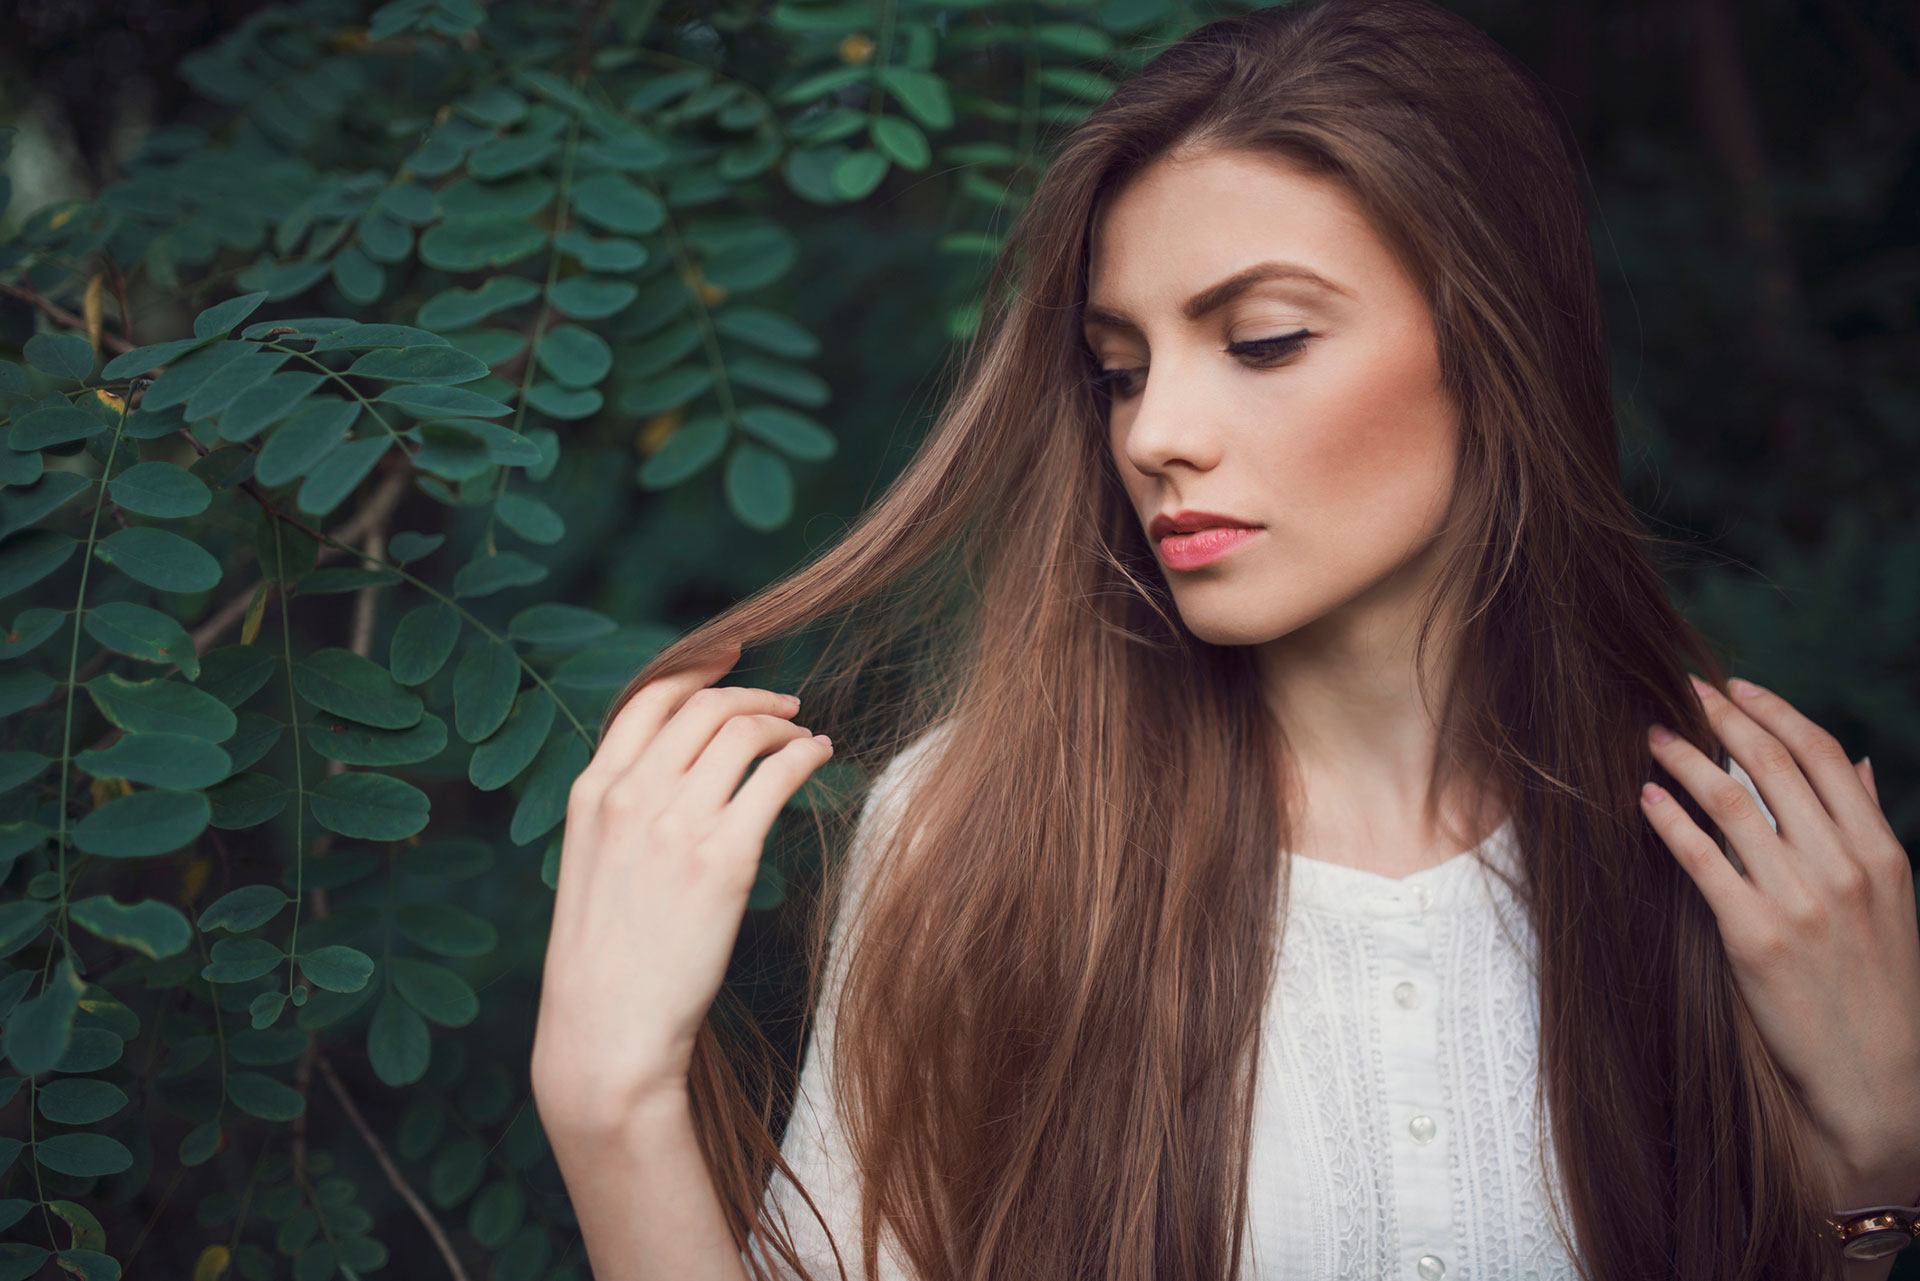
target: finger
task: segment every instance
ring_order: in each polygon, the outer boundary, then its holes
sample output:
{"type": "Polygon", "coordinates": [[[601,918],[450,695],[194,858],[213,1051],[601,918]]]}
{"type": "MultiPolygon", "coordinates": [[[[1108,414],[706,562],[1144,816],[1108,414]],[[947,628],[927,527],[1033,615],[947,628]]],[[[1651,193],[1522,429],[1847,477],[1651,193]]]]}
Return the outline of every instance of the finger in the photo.
{"type": "Polygon", "coordinates": [[[1805,759],[1771,726],[1756,719],[1749,699],[1737,703],[1717,688],[1691,677],[1716,736],[1747,773],[1776,820],[1782,840],[1815,854],[1838,851],[1833,817],[1810,777],[1805,759]]]}
{"type": "Polygon", "coordinates": [[[1876,804],[1879,804],[1877,785],[1874,780],[1869,758],[1864,756],[1856,765],[1857,771],[1876,804]]]}
{"type": "Polygon", "coordinates": [[[1753,794],[1688,740],[1672,733],[1665,726],[1653,725],[1648,737],[1653,756],[1695,800],[1724,833],[1753,882],[1772,893],[1803,894],[1805,887],[1797,860],[1787,857],[1783,841],[1767,820],[1753,794]],[[1659,736],[1664,732],[1670,736],[1663,742],[1659,736]]]}
{"type": "MultiPolygon", "coordinates": [[[[1847,840],[1833,842],[1844,858],[1847,844],[1880,839],[1890,830],[1871,791],[1852,766],[1851,758],[1836,737],[1810,719],[1779,695],[1744,680],[1729,683],[1734,697],[1729,701],[1789,749],[1808,787],[1816,793],[1827,819],[1847,840]]],[[[1756,776],[1756,784],[1764,790],[1764,783],[1756,776]]]]}
{"type": "Polygon", "coordinates": [[[1756,906],[1752,900],[1760,891],[1740,873],[1719,846],[1666,790],[1651,782],[1642,786],[1641,807],[1649,821],[1707,901],[1725,934],[1729,924],[1756,906]]]}
{"type": "Polygon", "coordinates": [[[793,739],[811,737],[812,732],[782,717],[759,714],[734,715],[722,726],[692,764],[671,803],[691,814],[715,815],[736,791],[753,760],[780,748],[793,739]]]}
{"type": "Polygon", "coordinates": [[[723,810],[715,838],[742,848],[761,849],[768,833],[787,802],[814,771],[834,754],[831,742],[824,734],[792,740],[757,765],[723,810]]]}
{"type": "Polygon", "coordinates": [[[615,712],[591,759],[578,778],[587,780],[586,789],[599,794],[632,765],[645,747],[692,694],[723,676],[740,658],[740,648],[736,643],[716,653],[709,661],[645,684],[615,712]]]}
{"type": "Polygon", "coordinates": [[[800,701],[792,695],[750,686],[712,686],[694,690],[641,751],[630,771],[641,771],[658,778],[680,780],[726,722],[733,716],[758,714],[788,718],[796,713],[800,701]]]}

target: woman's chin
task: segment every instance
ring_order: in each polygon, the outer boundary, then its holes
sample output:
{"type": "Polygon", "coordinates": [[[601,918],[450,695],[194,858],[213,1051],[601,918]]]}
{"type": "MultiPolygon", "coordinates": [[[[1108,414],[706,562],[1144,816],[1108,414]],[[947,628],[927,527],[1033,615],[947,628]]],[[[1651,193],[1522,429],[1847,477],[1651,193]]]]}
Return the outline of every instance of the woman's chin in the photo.
{"type": "Polygon", "coordinates": [[[1273,639],[1288,629],[1269,618],[1262,618],[1243,611],[1182,607],[1181,612],[1183,623],[1199,639],[1213,645],[1254,645],[1273,639]]]}

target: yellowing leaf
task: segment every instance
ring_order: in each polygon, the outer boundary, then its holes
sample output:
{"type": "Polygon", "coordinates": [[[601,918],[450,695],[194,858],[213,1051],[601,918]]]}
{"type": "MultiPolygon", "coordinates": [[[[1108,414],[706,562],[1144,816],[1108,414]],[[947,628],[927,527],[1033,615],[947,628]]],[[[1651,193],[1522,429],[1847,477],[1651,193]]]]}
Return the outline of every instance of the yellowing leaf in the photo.
{"type": "Polygon", "coordinates": [[[650,417],[637,439],[638,448],[643,455],[650,456],[659,449],[680,425],[684,417],[684,409],[676,409],[650,417]]]}
{"type": "Polygon", "coordinates": [[[121,397],[102,388],[96,390],[95,394],[98,401],[108,408],[117,412],[124,408],[124,402],[121,397]]]}
{"type": "Polygon", "coordinates": [[[698,266],[692,266],[682,271],[681,275],[688,288],[707,306],[714,306],[723,301],[729,296],[729,291],[723,287],[706,281],[698,266]]]}
{"type": "Polygon", "coordinates": [[[106,1238],[103,1228],[94,1214],[83,1206],[70,1200],[61,1199],[48,1202],[48,1209],[68,1223],[73,1231],[70,1248],[102,1252],[106,1251],[106,1238]]]}
{"type": "Polygon", "coordinates": [[[181,901],[186,904],[196,901],[203,890],[210,875],[212,860],[202,854],[194,858],[188,865],[184,872],[181,892],[181,901]]]}
{"type": "Polygon", "coordinates": [[[242,627],[241,640],[242,645],[250,645],[254,643],[261,626],[271,585],[263,580],[250,605],[242,627]]]}
{"type": "Polygon", "coordinates": [[[859,65],[870,61],[876,48],[873,40],[866,35],[861,33],[847,35],[840,43],[838,51],[842,62],[851,65],[859,65]]]}
{"type": "Polygon", "coordinates": [[[134,790],[130,782],[125,778],[105,777],[95,777],[90,784],[90,793],[96,809],[121,796],[131,794],[134,790]]]}
{"type": "Polygon", "coordinates": [[[226,1271],[230,1263],[230,1253],[226,1245],[212,1244],[204,1248],[197,1259],[193,1272],[193,1281],[219,1281],[226,1271]]]}
{"type": "Polygon", "coordinates": [[[99,349],[102,328],[105,276],[96,272],[87,283],[83,301],[83,311],[89,342],[97,353],[99,349]]]}

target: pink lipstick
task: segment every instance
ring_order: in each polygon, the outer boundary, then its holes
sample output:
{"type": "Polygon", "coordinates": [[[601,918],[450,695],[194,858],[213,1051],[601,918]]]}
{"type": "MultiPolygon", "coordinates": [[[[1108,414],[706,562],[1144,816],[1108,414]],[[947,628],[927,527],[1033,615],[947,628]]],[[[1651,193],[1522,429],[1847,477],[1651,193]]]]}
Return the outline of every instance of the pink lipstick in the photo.
{"type": "Polygon", "coordinates": [[[1207,565],[1260,532],[1253,527],[1218,527],[1183,535],[1170,535],[1158,543],[1161,559],[1171,569],[1188,570],[1207,565]]]}
{"type": "Polygon", "coordinates": [[[1256,535],[1262,527],[1227,515],[1183,509],[1177,513],[1156,515],[1149,524],[1148,535],[1157,547],[1162,562],[1170,569],[1191,570],[1213,562],[1256,535]]]}

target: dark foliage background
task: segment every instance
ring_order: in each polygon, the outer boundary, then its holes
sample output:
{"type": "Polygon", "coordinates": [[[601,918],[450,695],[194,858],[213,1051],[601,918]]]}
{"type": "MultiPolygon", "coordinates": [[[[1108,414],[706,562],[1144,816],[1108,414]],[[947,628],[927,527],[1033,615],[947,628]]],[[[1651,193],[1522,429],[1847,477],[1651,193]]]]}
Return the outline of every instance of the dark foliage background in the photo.
{"type": "MultiPolygon", "coordinates": [[[[0,182],[0,409],[9,432],[0,482],[0,1015],[0,1281],[52,1273],[322,1278],[371,1271],[566,1279],[587,1269],[524,1079],[564,794],[607,699],[660,642],[793,566],[852,519],[903,460],[940,396],[953,341],[968,331],[982,263],[1060,131],[1155,45],[1224,10],[1153,0],[539,5],[520,0],[107,3],[20,3],[0,44],[0,182]],[[208,356],[264,371],[222,402],[208,356]],[[568,249],[554,237],[581,231],[644,247],[568,249]],[[300,525],[339,541],[318,560],[300,525]],[[194,336],[202,347],[122,355],[194,336]]],[[[1625,484],[1644,512],[1696,548],[1672,589],[1741,673],[1779,691],[1873,762],[1884,806],[1909,849],[1920,848],[1920,518],[1920,8],[1893,0],[1458,1],[1455,7],[1523,57],[1549,82],[1584,143],[1612,319],[1625,484]]],[[[787,891],[816,867],[799,823],[782,823],[740,942],[738,987],[766,1015],[789,1009],[787,891]]]]}

